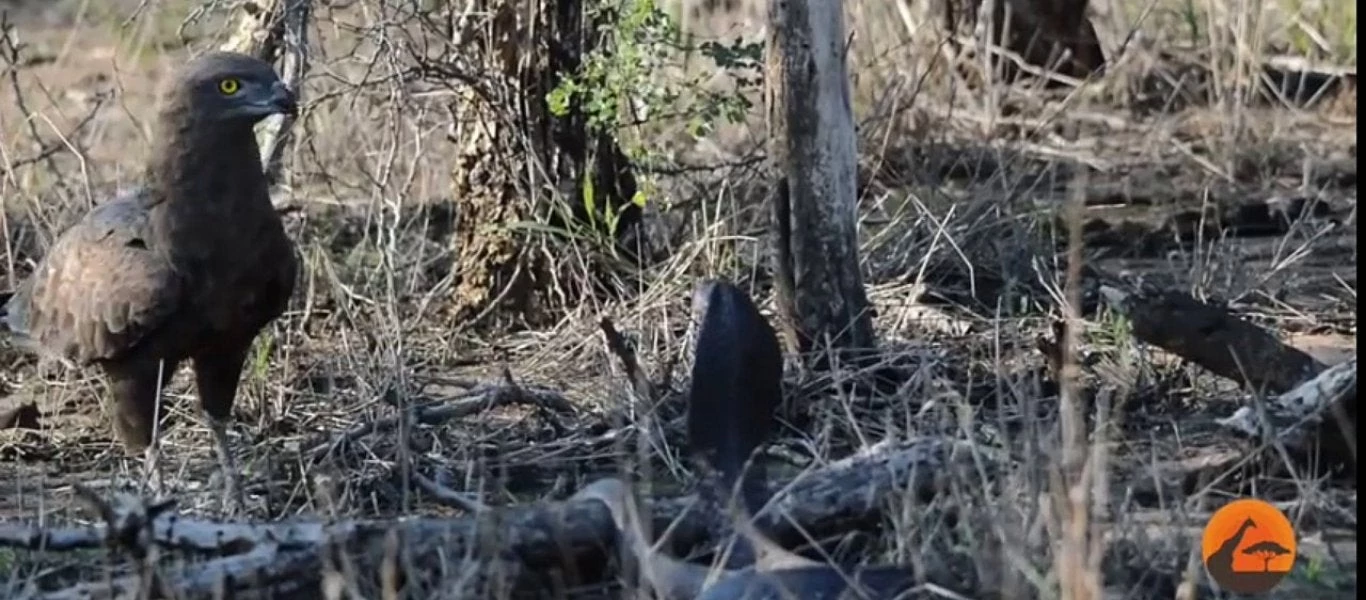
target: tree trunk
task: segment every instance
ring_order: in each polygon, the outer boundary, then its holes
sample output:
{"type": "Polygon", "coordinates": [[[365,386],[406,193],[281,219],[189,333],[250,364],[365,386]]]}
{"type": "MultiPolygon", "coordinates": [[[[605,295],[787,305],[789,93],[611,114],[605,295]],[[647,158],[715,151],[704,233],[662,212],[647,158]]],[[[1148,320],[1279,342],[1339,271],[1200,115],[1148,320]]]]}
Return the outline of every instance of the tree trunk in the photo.
{"type": "Polygon", "coordinates": [[[770,3],[765,85],[769,154],[776,181],[770,203],[774,212],[779,305],[790,347],[804,353],[814,350],[871,350],[875,344],[870,312],[857,254],[856,141],[845,55],[843,2],[828,0],[776,0],[770,3]]]}
{"type": "MultiPolygon", "coordinates": [[[[640,208],[631,202],[637,187],[629,163],[610,134],[590,131],[582,111],[572,102],[565,116],[553,116],[545,103],[547,95],[564,77],[575,73],[593,47],[599,24],[586,19],[583,0],[484,0],[473,12],[494,15],[483,30],[456,31],[444,39],[470,38],[468,42],[453,44],[452,55],[462,54],[480,67],[479,80],[468,87],[455,108],[460,157],[452,173],[457,219],[454,238],[456,288],[452,296],[452,317],[463,320],[496,311],[516,322],[532,324],[554,320],[554,298],[572,298],[575,305],[584,294],[602,290],[601,281],[588,281],[590,289],[570,289],[583,283],[584,277],[568,274],[556,260],[579,253],[546,250],[542,244],[569,244],[564,237],[556,239],[516,228],[518,224],[539,223],[563,230],[589,224],[631,259],[645,254],[638,246],[628,244],[640,219],[640,208]],[[592,177],[595,210],[590,214],[584,203],[585,174],[592,177]],[[614,230],[607,230],[607,209],[619,216],[614,230]]],[[[456,67],[435,74],[450,81],[461,80],[456,67]]],[[[610,271],[607,260],[597,260],[595,277],[610,271]]]]}

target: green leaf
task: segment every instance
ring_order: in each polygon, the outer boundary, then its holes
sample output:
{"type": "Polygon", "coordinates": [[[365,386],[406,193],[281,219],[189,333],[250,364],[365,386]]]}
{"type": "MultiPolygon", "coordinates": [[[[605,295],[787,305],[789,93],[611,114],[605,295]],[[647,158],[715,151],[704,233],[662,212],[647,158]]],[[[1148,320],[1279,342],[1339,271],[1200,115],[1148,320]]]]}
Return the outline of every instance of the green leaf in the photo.
{"type": "Polygon", "coordinates": [[[582,191],[582,201],[591,222],[596,222],[596,204],[594,184],[592,176],[593,168],[590,167],[584,171],[582,191]]]}
{"type": "Polygon", "coordinates": [[[572,80],[566,79],[558,86],[549,92],[546,99],[549,111],[556,117],[564,117],[568,115],[570,104],[574,91],[574,86],[572,80]]]}

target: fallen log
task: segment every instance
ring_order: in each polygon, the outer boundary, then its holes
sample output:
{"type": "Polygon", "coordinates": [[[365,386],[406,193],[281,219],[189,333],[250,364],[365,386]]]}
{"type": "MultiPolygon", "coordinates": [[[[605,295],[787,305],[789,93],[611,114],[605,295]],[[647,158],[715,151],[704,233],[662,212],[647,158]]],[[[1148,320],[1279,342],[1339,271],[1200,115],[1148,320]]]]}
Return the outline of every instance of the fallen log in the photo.
{"type": "Polygon", "coordinates": [[[1196,364],[1215,374],[1240,383],[1256,391],[1273,394],[1286,392],[1321,372],[1326,367],[1306,353],[1281,342],[1272,334],[1224,309],[1201,302],[1184,293],[1141,286],[1129,290],[1102,283],[1100,291],[1110,305],[1127,316],[1131,322],[1134,337],[1140,341],[1157,346],[1196,364]]]}
{"type": "Polygon", "coordinates": [[[1332,469],[1351,467],[1356,463],[1355,424],[1356,362],[1354,358],[1330,369],[1307,353],[1282,342],[1267,331],[1223,309],[1203,303],[1185,294],[1143,286],[1130,290],[1103,282],[1099,288],[1108,303],[1129,317],[1135,338],[1180,356],[1220,376],[1237,382],[1254,391],[1253,406],[1244,406],[1228,418],[1220,420],[1221,425],[1268,442],[1278,441],[1295,457],[1332,469]],[[1263,422],[1255,407],[1264,393],[1272,396],[1266,401],[1267,419],[1263,422]]]}
{"type": "MultiPolygon", "coordinates": [[[[360,590],[403,586],[420,597],[437,588],[449,589],[455,571],[479,574],[467,583],[481,589],[544,590],[550,573],[589,572],[605,564],[615,527],[608,509],[597,501],[547,502],[507,507],[460,518],[410,517],[396,519],[270,523],[221,522],[176,514],[169,503],[150,504],[135,495],[118,495],[106,501],[84,491],[104,522],[86,527],[55,527],[22,523],[0,524],[0,546],[52,551],[110,547],[131,555],[136,563],[155,563],[156,555],[174,551],[218,557],[203,563],[133,570],[158,573],[151,581],[136,574],[105,578],[54,591],[30,590],[26,598],[126,598],[152,591],[152,596],[205,597],[221,594],[317,593],[321,585],[356,585],[360,590]],[[350,566],[345,569],[328,567],[332,562],[350,566]]],[[[756,516],[757,523],[776,540],[806,540],[878,525],[889,499],[909,492],[926,501],[941,488],[952,467],[970,456],[968,445],[942,439],[921,439],[897,445],[881,444],[858,456],[809,472],[774,492],[775,500],[756,516]]],[[[705,541],[710,517],[691,510],[691,497],[654,502],[648,509],[657,531],[669,530],[672,545],[687,547],[705,541]]],[[[596,581],[591,575],[577,583],[596,581]]]]}

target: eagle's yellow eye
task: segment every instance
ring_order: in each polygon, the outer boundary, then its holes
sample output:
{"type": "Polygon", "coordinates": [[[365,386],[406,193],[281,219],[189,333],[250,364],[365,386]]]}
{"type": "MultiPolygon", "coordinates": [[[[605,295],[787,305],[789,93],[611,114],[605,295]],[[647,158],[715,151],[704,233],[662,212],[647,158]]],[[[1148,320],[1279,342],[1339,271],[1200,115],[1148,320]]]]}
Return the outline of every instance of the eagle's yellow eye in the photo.
{"type": "Polygon", "coordinates": [[[240,82],[235,78],[226,78],[219,81],[218,88],[221,93],[225,95],[232,95],[238,92],[240,88],[240,82]]]}

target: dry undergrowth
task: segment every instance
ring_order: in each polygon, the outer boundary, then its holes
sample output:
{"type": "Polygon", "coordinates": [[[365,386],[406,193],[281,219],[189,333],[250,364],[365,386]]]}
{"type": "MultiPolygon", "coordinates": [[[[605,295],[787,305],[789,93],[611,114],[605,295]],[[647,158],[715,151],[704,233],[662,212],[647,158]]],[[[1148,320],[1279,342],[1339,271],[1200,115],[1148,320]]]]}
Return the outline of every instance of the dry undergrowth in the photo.
{"type": "MultiPolygon", "coordinates": [[[[1355,90],[1304,109],[1261,100],[1251,63],[1269,49],[1344,38],[1306,17],[1298,30],[1226,17],[1242,7],[1209,2],[1190,16],[1163,4],[1105,7],[1110,43],[1140,29],[1104,80],[1068,92],[999,84],[977,92],[959,70],[945,68],[939,43],[907,36],[921,17],[854,1],[858,36],[852,57],[861,132],[863,258],[882,344],[908,375],[896,389],[858,391],[789,371],[789,391],[822,408],[809,430],[786,433],[771,454],[794,462],[783,474],[847,455],[889,436],[946,434],[1013,451],[1014,467],[1000,479],[966,478],[931,506],[897,506],[880,537],[850,535],[836,556],[913,562],[927,569],[963,569],[1000,597],[1077,598],[1086,573],[1108,598],[1208,598],[1207,584],[1191,549],[1203,517],[1233,494],[1275,498],[1300,529],[1302,557],[1281,598],[1355,594],[1355,487],[1306,474],[1290,478],[1268,453],[1197,481],[1154,483],[1143,467],[1247,450],[1211,424],[1243,397],[1231,386],[1131,340],[1122,320],[1103,311],[1079,327],[1080,388],[1064,403],[1034,343],[1063,312],[1067,201],[1084,199],[1088,259],[1229,305],[1333,361],[1341,346],[1355,353],[1355,90]],[[1054,466],[1074,466],[1091,455],[1096,505],[1056,494],[1054,466]],[[1236,206],[1304,199],[1289,226],[1243,222],[1236,206]],[[1086,172],[1085,189],[1069,187],[1086,172]]],[[[658,139],[681,159],[708,166],[662,178],[661,206],[651,206],[652,227],[668,252],[624,305],[585,298],[548,331],[497,332],[445,321],[440,305],[450,292],[450,125],[441,92],[398,83],[406,65],[376,42],[400,9],[383,1],[317,7],[317,61],[306,84],[308,107],[278,196],[309,266],[291,310],[262,340],[246,374],[233,430],[255,518],[449,511],[416,484],[413,472],[496,505],[567,494],[635,453],[626,381],[602,344],[597,321],[607,315],[632,338],[642,362],[675,402],[688,383],[687,289],[697,277],[718,275],[760,286],[757,298],[770,305],[752,156],[763,123],[756,118],[700,141],[664,131],[658,139]],[[560,391],[574,411],[510,405],[449,421],[407,423],[333,447],[336,435],[410,407],[456,401],[478,384],[508,379],[560,391]]],[[[0,288],[10,287],[76,215],[126,181],[139,164],[155,82],[185,54],[177,30],[192,4],[60,3],[7,2],[12,23],[0,87],[0,192],[6,243],[0,288]]],[[[98,483],[132,476],[99,416],[95,383],[0,347],[0,402],[37,401],[43,414],[41,430],[0,432],[0,517],[70,519],[71,482],[98,483]]],[[[174,387],[164,459],[188,509],[216,510],[212,454],[183,376],[174,387]]],[[[665,493],[691,480],[675,432],[649,440],[647,468],[665,493]]],[[[45,571],[72,558],[0,550],[0,583],[73,576],[45,571]]],[[[209,25],[187,27],[196,50],[221,43],[209,25]]]]}

